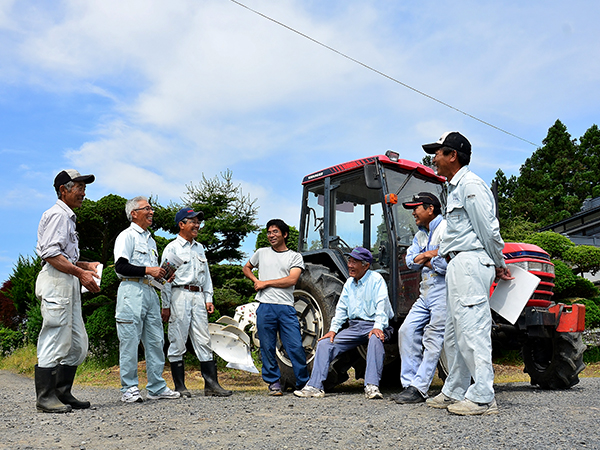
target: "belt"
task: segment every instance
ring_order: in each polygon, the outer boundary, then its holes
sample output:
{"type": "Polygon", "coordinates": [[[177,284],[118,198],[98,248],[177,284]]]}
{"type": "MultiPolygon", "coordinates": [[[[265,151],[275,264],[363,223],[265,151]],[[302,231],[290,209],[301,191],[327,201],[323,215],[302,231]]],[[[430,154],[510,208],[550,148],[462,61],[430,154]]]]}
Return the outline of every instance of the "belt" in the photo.
{"type": "Polygon", "coordinates": [[[172,286],[175,288],[179,288],[191,291],[192,292],[203,292],[203,288],[199,286],[191,285],[180,285],[176,286],[172,286]]]}
{"type": "Polygon", "coordinates": [[[460,252],[458,251],[454,252],[449,252],[446,256],[445,258],[447,262],[450,262],[450,260],[456,257],[460,252]]]}
{"type": "Polygon", "coordinates": [[[124,278],[120,281],[140,282],[145,283],[143,284],[151,285],[151,283],[149,279],[147,278],[124,278]]]}

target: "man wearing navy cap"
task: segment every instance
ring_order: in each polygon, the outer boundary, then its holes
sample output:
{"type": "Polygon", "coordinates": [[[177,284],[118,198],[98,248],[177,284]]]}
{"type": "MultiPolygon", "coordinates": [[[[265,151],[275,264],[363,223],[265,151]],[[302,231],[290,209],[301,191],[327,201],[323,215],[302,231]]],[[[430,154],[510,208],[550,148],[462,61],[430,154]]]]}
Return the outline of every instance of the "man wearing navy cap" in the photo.
{"type": "Polygon", "coordinates": [[[494,374],[492,364],[491,326],[492,322],[489,301],[490,288],[495,278],[511,279],[511,274],[505,263],[502,251],[505,244],[500,236],[498,219],[494,216],[495,202],[491,192],[482,179],[470,171],[471,145],[467,139],[458,132],[446,132],[437,142],[423,145],[424,152],[434,155],[433,162],[438,174],[447,178],[448,196],[446,211],[447,226],[438,250],[439,256],[445,257],[448,262],[446,277],[447,295],[447,315],[444,348],[448,359],[449,373],[442,390],[438,396],[426,400],[427,404],[433,408],[447,409],[451,413],[461,415],[481,415],[498,414],[498,409],[493,388],[494,374]]]}
{"type": "Polygon", "coordinates": [[[90,403],[86,401],[79,401],[72,395],[71,390],[78,365],[85,359],[88,349],[88,338],[82,317],[81,304],[81,286],[85,287],[91,292],[97,293],[100,289],[94,278],[98,278],[95,272],[99,262],[79,262],[78,236],[76,230],[76,216],[72,209],[81,207],[85,195],[86,185],[92,183],[95,179],[94,175],[81,175],[75,169],[62,170],[55,178],[53,185],[59,198],[53,207],[43,213],[38,229],[38,237],[36,250],[43,262],[43,267],[36,281],[36,296],[40,299],[43,322],[37,345],[38,364],[35,366],[36,406],[39,411],[54,413],[62,413],[77,409],[90,408],[90,403]]]}
{"type": "Polygon", "coordinates": [[[424,402],[435,372],[443,345],[446,316],[446,291],[445,278],[447,261],[438,255],[438,248],[447,224],[441,214],[441,203],[433,193],[421,192],[413,197],[412,201],[403,203],[404,209],[412,209],[418,230],[406,254],[406,264],[410,270],[421,270],[420,296],[412,306],[399,331],[398,338],[401,361],[400,378],[404,391],[393,397],[397,404],[410,404],[424,402]]]}
{"type": "Polygon", "coordinates": [[[324,397],[323,383],[327,377],[330,364],[340,354],[364,344],[368,344],[365,376],[364,381],[366,399],[382,399],[383,397],[379,389],[379,383],[381,378],[385,353],[383,344],[391,335],[392,330],[388,325],[393,313],[389,300],[387,285],[381,275],[369,269],[373,259],[370,251],[362,247],[356,247],[348,256],[349,279],[345,283],[336,307],[335,315],[331,322],[330,330],[318,341],[311,377],[304,388],[293,393],[297,396],[307,398],[312,397],[319,398],[324,397]],[[340,330],[346,321],[350,322],[348,328],[340,330]]]}
{"type": "Polygon", "coordinates": [[[202,211],[195,212],[192,208],[184,207],[177,212],[175,222],[179,228],[179,235],[165,247],[162,257],[162,264],[177,258],[183,263],[177,268],[173,281],[165,284],[162,294],[162,321],[169,322],[168,329],[169,343],[168,355],[176,391],[183,396],[192,397],[185,385],[185,371],[183,357],[186,351],[186,344],[189,336],[198,359],[201,365],[201,371],[205,381],[204,396],[231,396],[233,391],[223,389],[218,382],[216,365],[213,358],[208,327],[208,314],[214,313],[213,297],[213,287],[204,247],[196,239],[203,216],[202,211]]]}

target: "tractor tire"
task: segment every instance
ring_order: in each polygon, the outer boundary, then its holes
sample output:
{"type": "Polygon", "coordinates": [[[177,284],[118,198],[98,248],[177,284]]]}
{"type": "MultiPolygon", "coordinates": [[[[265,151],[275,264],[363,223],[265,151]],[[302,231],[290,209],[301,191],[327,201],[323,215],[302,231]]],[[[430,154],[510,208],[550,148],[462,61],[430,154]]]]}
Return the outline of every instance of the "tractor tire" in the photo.
{"type": "Polygon", "coordinates": [[[538,338],[528,340],[524,345],[522,351],[525,367],[525,372],[530,375],[532,385],[537,385],[543,389],[566,389],[576,385],[579,381],[578,375],[584,368],[583,353],[586,348],[582,341],[582,333],[555,332],[553,338],[538,338]]]}
{"type": "MultiPolygon", "coordinates": [[[[303,346],[305,350],[308,369],[310,374],[318,340],[329,330],[332,318],[334,317],[336,304],[341,294],[344,282],[337,277],[324,265],[305,263],[305,269],[295,287],[294,295],[295,307],[300,324],[303,346]]],[[[282,389],[295,388],[296,382],[291,363],[280,341],[278,339],[276,354],[281,374],[281,381],[282,389]]]]}

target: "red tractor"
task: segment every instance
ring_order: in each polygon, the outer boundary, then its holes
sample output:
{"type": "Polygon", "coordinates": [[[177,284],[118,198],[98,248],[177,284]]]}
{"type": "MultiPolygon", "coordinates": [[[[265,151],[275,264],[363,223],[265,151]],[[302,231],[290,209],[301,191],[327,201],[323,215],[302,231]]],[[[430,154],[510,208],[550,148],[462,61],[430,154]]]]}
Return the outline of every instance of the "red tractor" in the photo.
{"type": "MultiPolygon", "coordinates": [[[[374,258],[371,268],[381,274],[388,284],[389,294],[395,315],[392,324],[397,331],[419,293],[420,272],[407,269],[404,256],[417,230],[411,211],[404,209],[402,203],[411,199],[415,193],[426,191],[434,193],[445,203],[443,184],[445,179],[436,175],[432,169],[421,164],[399,158],[393,152],[383,155],[368,157],[327,168],[304,177],[300,226],[299,249],[304,258],[306,268],[296,286],[295,304],[302,331],[307,360],[311,367],[318,339],[328,331],[343,284],[349,275],[344,254],[358,245],[370,249],[374,258]]],[[[554,274],[554,267],[545,251],[534,245],[522,244],[507,244],[504,251],[508,264],[516,264],[542,278],[542,282],[514,326],[494,313],[493,345],[522,349],[526,371],[531,375],[531,382],[545,388],[568,388],[578,382],[578,374],[583,368],[582,355],[585,348],[581,338],[584,310],[575,306],[555,305],[551,302],[554,274]]],[[[347,380],[349,368],[354,367],[356,379],[364,375],[366,348],[343,354],[331,365],[326,389],[347,380]]],[[[382,382],[398,385],[400,362],[396,336],[386,345],[386,359],[382,382]]],[[[295,381],[290,362],[280,345],[277,352],[284,386],[295,386],[295,381]]],[[[444,376],[444,365],[441,357],[439,372],[444,376]]]]}

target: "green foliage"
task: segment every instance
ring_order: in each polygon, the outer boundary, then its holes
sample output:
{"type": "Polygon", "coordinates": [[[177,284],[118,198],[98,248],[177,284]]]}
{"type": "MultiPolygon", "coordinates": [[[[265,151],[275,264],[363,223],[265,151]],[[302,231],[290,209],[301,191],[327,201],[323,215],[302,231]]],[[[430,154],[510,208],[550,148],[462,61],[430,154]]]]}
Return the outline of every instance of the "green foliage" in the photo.
{"type": "Polygon", "coordinates": [[[586,308],[585,313],[585,328],[590,329],[600,327],[600,299],[596,298],[587,299],[583,298],[578,298],[572,303],[584,304],[586,308]]]}
{"type": "Polygon", "coordinates": [[[213,293],[215,308],[218,311],[220,315],[226,315],[232,317],[235,313],[235,308],[248,302],[247,298],[242,296],[234,290],[229,288],[215,288],[213,293]]]}
{"type": "Polygon", "coordinates": [[[218,264],[210,266],[210,272],[213,284],[216,287],[221,287],[231,289],[235,291],[240,295],[247,298],[254,294],[254,286],[252,282],[245,277],[242,270],[242,266],[238,265],[218,264]]]}
{"type": "Polygon", "coordinates": [[[539,224],[533,223],[519,217],[516,218],[508,219],[501,221],[501,233],[502,237],[505,242],[525,242],[538,232],[539,224]]]}
{"type": "Polygon", "coordinates": [[[597,287],[589,280],[580,276],[576,276],[575,281],[575,287],[572,295],[578,297],[586,298],[590,298],[598,296],[599,292],[597,287]]]}
{"type": "MultiPolygon", "coordinates": [[[[290,250],[298,251],[299,233],[296,227],[290,226],[289,234],[286,240],[286,245],[290,250]]],[[[264,226],[259,233],[256,240],[255,249],[263,248],[270,246],[267,236],[267,231],[264,226]]]]}
{"type": "Polygon", "coordinates": [[[25,338],[21,330],[14,330],[0,326],[0,356],[4,357],[9,354],[13,352],[24,344],[25,338]]]}
{"type": "Polygon", "coordinates": [[[534,234],[524,241],[527,243],[537,245],[549,253],[551,258],[559,258],[564,259],[563,254],[570,248],[576,245],[566,237],[551,231],[545,231],[534,234]]]}
{"type": "Polygon", "coordinates": [[[35,285],[37,276],[41,270],[41,259],[38,257],[28,257],[20,256],[9,278],[12,285],[8,296],[12,299],[17,312],[22,313],[26,313],[31,306],[37,303],[37,299],[35,295],[35,285]]]}
{"type": "Polygon", "coordinates": [[[575,267],[574,272],[581,274],[591,272],[594,276],[600,269],[600,248],[587,245],[581,245],[568,248],[563,253],[563,259],[571,263],[575,267]]]}
{"type": "Polygon", "coordinates": [[[600,361],[600,347],[589,347],[584,351],[583,358],[584,363],[588,364],[598,362],[600,361]]]}
{"type": "Polygon", "coordinates": [[[555,278],[554,283],[555,283],[553,300],[557,301],[564,298],[573,297],[577,281],[577,277],[567,265],[563,261],[557,260],[552,260],[555,266],[555,278]]]}
{"type": "Polygon", "coordinates": [[[118,363],[118,352],[119,344],[117,334],[115,316],[115,302],[109,298],[101,295],[94,298],[99,304],[103,299],[105,304],[99,307],[88,317],[85,325],[89,340],[90,349],[90,353],[92,357],[106,362],[110,366],[118,363]]]}
{"type": "Polygon", "coordinates": [[[96,201],[85,199],[81,207],[76,211],[77,219],[77,229],[80,239],[79,244],[82,260],[98,261],[106,266],[113,258],[114,243],[119,233],[128,227],[130,223],[125,214],[126,199],[117,195],[109,194],[96,201]]]}
{"type": "MultiPolygon", "coordinates": [[[[499,220],[502,228],[508,221],[514,220],[515,201],[514,196],[517,185],[517,179],[513,174],[508,179],[500,168],[496,173],[496,176],[492,183],[497,186],[498,200],[499,220]]],[[[530,222],[519,217],[519,222],[523,221],[530,222]]]]}
{"type": "Polygon", "coordinates": [[[41,311],[40,304],[36,299],[36,303],[31,305],[27,311],[26,334],[26,342],[33,344],[37,344],[38,337],[42,327],[43,321],[41,311]]]}

